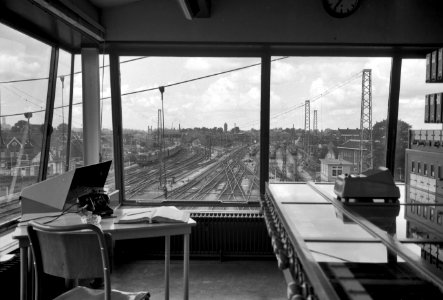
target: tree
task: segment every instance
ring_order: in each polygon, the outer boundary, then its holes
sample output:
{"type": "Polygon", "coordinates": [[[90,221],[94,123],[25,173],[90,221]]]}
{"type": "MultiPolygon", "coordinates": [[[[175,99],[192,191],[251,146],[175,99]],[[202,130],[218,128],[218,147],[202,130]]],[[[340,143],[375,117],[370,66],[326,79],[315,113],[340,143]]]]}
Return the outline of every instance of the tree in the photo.
{"type": "Polygon", "coordinates": [[[63,132],[63,129],[66,134],[68,130],[68,124],[64,123],[61,123],[58,125],[56,130],[59,132],[63,132]]]}
{"type": "Polygon", "coordinates": [[[23,120],[20,120],[16,123],[15,123],[11,129],[11,132],[15,134],[18,133],[22,133],[25,128],[27,128],[28,124],[27,121],[23,120]]]}

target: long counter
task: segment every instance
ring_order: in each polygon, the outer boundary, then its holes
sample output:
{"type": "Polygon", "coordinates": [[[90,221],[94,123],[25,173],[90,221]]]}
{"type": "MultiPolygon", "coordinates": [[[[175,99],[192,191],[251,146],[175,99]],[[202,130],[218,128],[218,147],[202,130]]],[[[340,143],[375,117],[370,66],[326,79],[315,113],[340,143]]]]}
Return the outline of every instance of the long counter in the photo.
{"type": "Polygon", "coordinates": [[[267,227],[278,262],[279,266],[284,272],[288,282],[288,299],[394,299],[419,293],[427,299],[443,298],[443,273],[421,257],[421,249],[416,243],[439,243],[443,241],[427,240],[408,239],[404,228],[407,224],[403,217],[404,204],[401,199],[396,203],[343,203],[335,198],[332,184],[296,183],[276,183],[267,185],[266,194],[262,202],[262,206],[267,227]]]}

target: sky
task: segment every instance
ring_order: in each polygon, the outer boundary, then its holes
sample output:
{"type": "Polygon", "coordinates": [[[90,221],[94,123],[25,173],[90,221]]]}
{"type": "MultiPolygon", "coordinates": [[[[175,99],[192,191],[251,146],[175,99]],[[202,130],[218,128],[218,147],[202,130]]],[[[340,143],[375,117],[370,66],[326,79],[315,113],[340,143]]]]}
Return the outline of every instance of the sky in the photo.
{"type": "MultiPolygon", "coordinates": [[[[139,59],[121,64],[121,89],[123,94],[148,89],[154,89],[122,97],[123,128],[145,130],[149,127],[156,128],[158,123],[158,110],[162,108],[161,94],[157,87],[177,84],[164,89],[163,102],[166,128],[222,127],[226,121],[229,129],[239,125],[240,130],[259,129],[260,111],[260,65],[250,66],[260,63],[260,58],[144,57],[139,59]],[[206,76],[210,77],[186,83],[178,84],[183,81],[206,76]],[[228,72],[239,67],[244,69],[228,72]],[[219,75],[213,75],[219,72],[227,72],[219,75]]],[[[356,128],[360,127],[360,112],[362,92],[362,69],[371,69],[372,89],[373,124],[386,118],[391,58],[307,57],[273,57],[271,72],[271,128],[304,128],[305,100],[311,100],[311,122],[313,122],[313,111],[317,109],[319,129],[356,128]]],[[[0,24],[0,82],[6,81],[49,77],[50,47],[0,24]]],[[[424,99],[426,94],[443,91],[443,84],[425,84],[425,59],[403,60],[401,84],[399,118],[417,128],[442,128],[437,124],[424,124],[424,99]]],[[[20,119],[24,119],[22,112],[34,112],[30,123],[43,123],[44,113],[35,111],[43,110],[46,102],[47,80],[11,83],[0,83],[1,107],[0,115],[6,116],[6,123],[12,125],[20,119]]],[[[100,70],[101,79],[100,94],[103,98],[102,123],[104,128],[112,128],[110,98],[109,67],[100,70]]],[[[56,107],[68,104],[70,76],[66,76],[63,89],[60,78],[57,80],[56,107]]],[[[68,74],[70,67],[70,54],[60,50],[59,75],[68,74]]],[[[74,75],[74,103],[81,103],[81,74],[74,75]]],[[[82,128],[82,105],[75,105],[73,109],[73,127],[82,128]]],[[[56,109],[54,116],[54,126],[67,121],[68,110],[56,109]]],[[[81,71],[81,58],[76,56],[75,71],[81,71]]],[[[121,57],[121,62],[131,60],[136,57],[121,57]]],[[[100,63],[108,65],[107,58],[103,61],[101,56],[100,63]]]]}

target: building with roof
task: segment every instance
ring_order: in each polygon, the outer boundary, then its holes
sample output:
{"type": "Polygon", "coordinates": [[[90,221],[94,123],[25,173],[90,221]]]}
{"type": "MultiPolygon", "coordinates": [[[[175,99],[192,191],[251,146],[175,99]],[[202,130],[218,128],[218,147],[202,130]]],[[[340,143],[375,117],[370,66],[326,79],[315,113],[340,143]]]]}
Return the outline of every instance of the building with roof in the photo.
{"type": "Polygon", "coordinates": [[[351,174],[353,170],[353,163],[340,159],[326,158],[324,159],[320,159],[320,176],[322,182],[334,182],[339,175],[344,174],[351,174]]]}

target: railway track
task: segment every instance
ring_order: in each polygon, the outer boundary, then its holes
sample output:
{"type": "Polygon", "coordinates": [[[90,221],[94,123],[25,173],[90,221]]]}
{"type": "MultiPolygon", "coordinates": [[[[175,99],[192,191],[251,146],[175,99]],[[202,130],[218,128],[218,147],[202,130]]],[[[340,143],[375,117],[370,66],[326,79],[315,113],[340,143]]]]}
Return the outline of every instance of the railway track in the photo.
{"type": "Polygon", "coordinates": [[[230,153],[211,165],[187,183],[170,191],[168,197],[183,200],[200,200],[213,198],[217,201],[230,202],[246,202],[250,200],[254,187],[259,188],[257,181],[258,177],[255,173],[258,169],[251,170],[246,166],[243,160],[247,152],[247,147],[242,147],[234,150],[230,153]],[[247,189],[242,188],[242,183],[246,178],[250,180],[247,189]]]}
{"type": "MultiPolygon", "coordinates": [[[[137,195],[142,194],[146,190],[155,186],[159,187],[159,171],[160,165],[159,163],[150,167],[144,167],[142,172],[133,175],[125,181],[127,199],[133,198],[137,195]]],[[[184,154],[170,159],[165,162],[166,176],[168,179],[173,177],[177,180],[181,180],[187,172],[191,172],[198,168],[199,168],[199,163],[203,162],[204,158],[201,151],[197,151],[191,156],[184,154]]]]}

